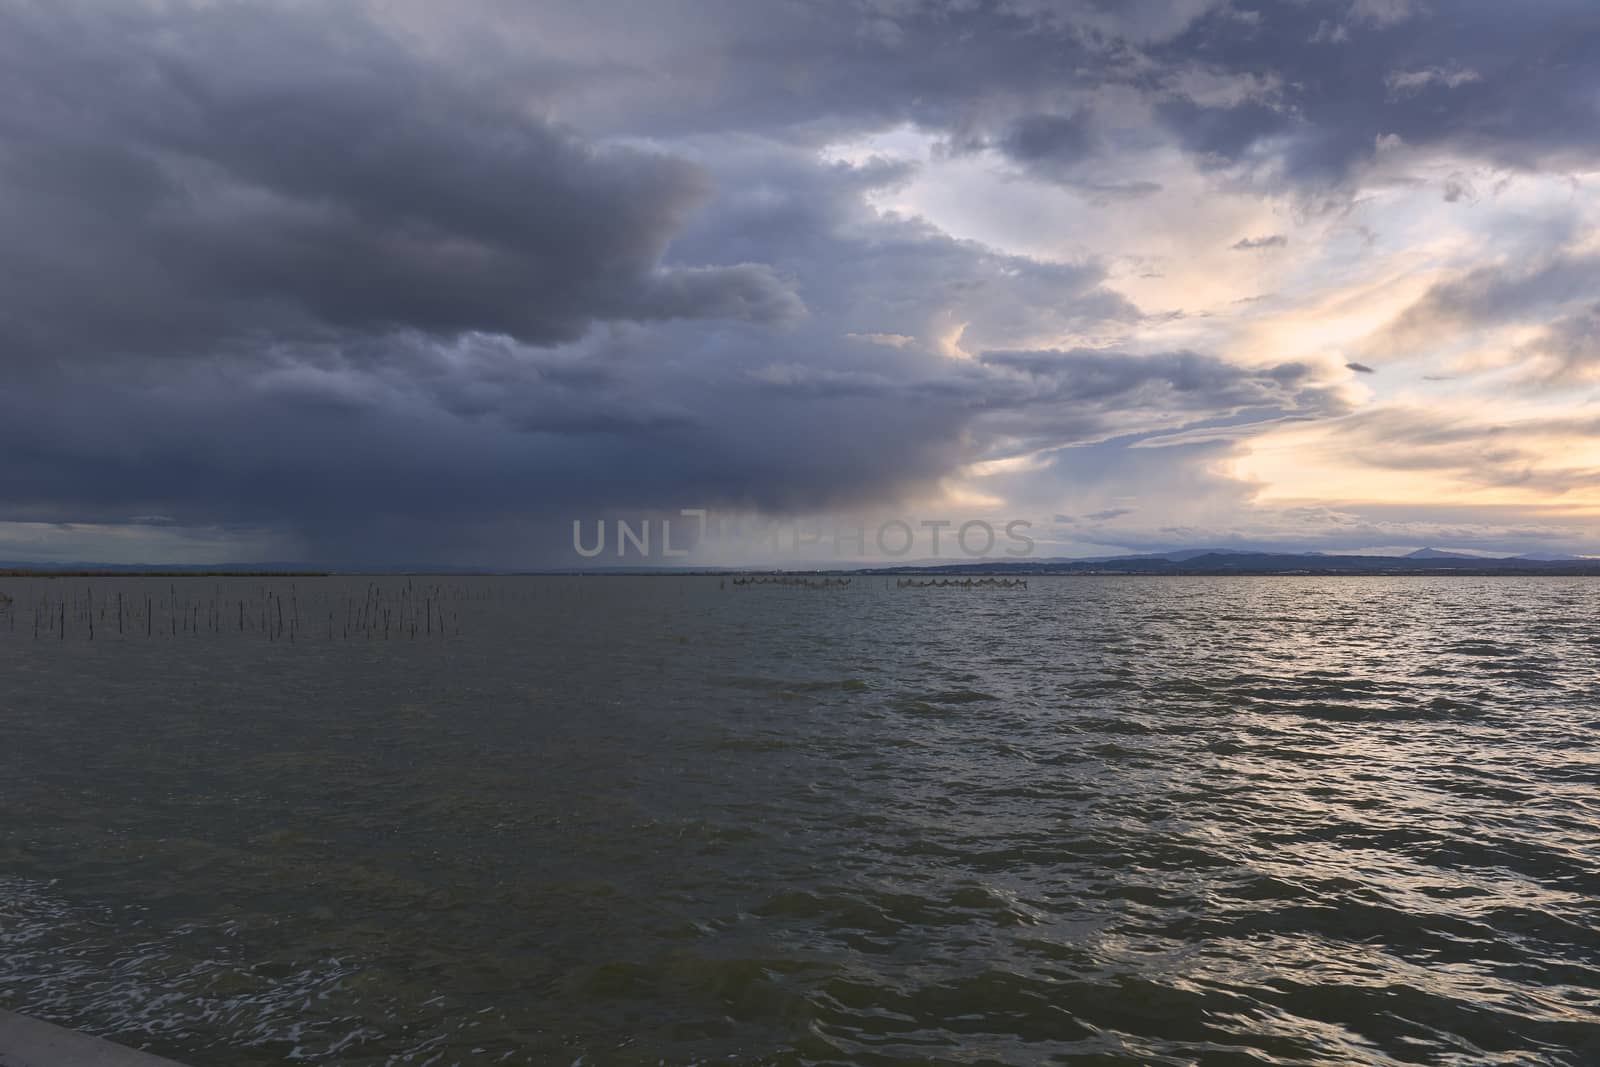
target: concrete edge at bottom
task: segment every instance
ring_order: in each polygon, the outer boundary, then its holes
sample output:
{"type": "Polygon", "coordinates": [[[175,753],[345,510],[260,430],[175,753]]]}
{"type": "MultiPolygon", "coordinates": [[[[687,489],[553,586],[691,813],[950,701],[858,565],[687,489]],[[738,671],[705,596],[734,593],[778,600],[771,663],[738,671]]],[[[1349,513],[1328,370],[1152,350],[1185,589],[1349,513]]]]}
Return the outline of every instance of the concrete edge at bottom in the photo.
{"type": "Polygon", "coordinates": [[[184,1067],[175,1062],[132,1049],[95,1037],[22,1016],[0,1009],[0,1067],[184,1067]]]}

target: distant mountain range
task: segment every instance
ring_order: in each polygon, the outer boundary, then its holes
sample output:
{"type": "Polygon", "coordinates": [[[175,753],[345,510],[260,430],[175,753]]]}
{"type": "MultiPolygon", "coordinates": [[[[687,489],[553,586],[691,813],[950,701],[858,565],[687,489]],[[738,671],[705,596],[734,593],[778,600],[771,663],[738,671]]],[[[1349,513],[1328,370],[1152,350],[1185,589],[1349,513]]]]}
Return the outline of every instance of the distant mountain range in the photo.
{"type": "Polygon", "coordinates": [[[1426,548],[1401,556],[1343,555],[1314,552],[1298,554],[1215,549],[1185,549],[1168,553],[1097,557],[926,562],[901,566],[870,568],[871,573],[891,574],[917,572],[968,573],[991,572],[1046,574],[1169,574],[1178,575],[1233,574],[1264,575],[1309,574],[1600,574],[1600,560],[1540,555],[1485,557],[1426,548]]]}

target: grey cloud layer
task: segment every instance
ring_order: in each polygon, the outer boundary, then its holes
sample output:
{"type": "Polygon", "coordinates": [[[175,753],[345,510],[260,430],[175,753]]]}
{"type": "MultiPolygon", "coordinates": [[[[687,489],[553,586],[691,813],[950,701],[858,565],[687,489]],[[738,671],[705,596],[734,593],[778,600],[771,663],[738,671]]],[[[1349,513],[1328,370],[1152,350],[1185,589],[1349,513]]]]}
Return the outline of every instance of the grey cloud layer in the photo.
{"type": "MultiPolygon", "coordinates": [[[[970,462],[1033,450],[1105,447],[1143,435],[1344,411],[1339,392],[1302,363],[1240,368],[1201,352],[1154,352],[1130,342],[1151,317],[1108,286],[1107,266],[1090,258],[1048,264],[953,238],[923,221],[876,214],[863,198],[909,177],[904,163],[825,164],[814,150],[829,139],[912,123],[957,151],[995,151],[1031,176],[1099,194],[1136,195],[1156,188],[1149,174],[1118,172],[1119,153],[1178,144],[1216,166],[1262,167],[1309,188],[1348,176],[1387,134],[1512,165],[1594,152],[1576,117],[1596,82],[1582,51],[1595,32],[1587,8],[1555,2],[1538,19],[1475,2],[1446,15],[1323,1],[1295,5],[844,0],[775,4],[722,0],[634,5],[552,0],[526,5],[12,1],[0,15],[0,520],[114,522],[152,513],[192,525],[285,526],[331,561],[403,532],[396,554],[497,551],[516,559],[523,522],[576,511],[723,504],[783,511],[892,499],[929,488],[970,462]]],[[[1216,454],[1208,445],[1124,458],[1129,472],[1216,454]]],[[[1593,348],[1577,317],[1547,340],[1572,360],[1593,348]]],[[[1273,247],[1279,238],[1247,234],[1240,247],[1273,247]]]]}
{"type": "Polygon", "coordinates": [[[1600,147],[1590,133],[1600,73],[1590,59],[1600,42],[1600,14],[1588,0],[1550,0],[1530,7],[1491,0],[1382,4],[1360,0],[1195,0],[1191,2],[1067,4],[1029,0],[834,0],[778,5],[722,0],[665,0],[622,28],[605,4],[547,0],[520,13],[503,8],[504,68],[541,101],[621,130],[677,134],[731,130],[756,131],[804,140],[906,122],[947,134],[958,149],[991,145],[1030,168],[1060,177],[1119,138],[1150,144],[1157,131],[1117,128],[1121,115],[1099,116],[1109,87],[1141,96],[1177,141],[1210,163],[1263,169],[1275,178],[1317,186],[1341,180],[1375,157],[1386,138],[1520,169],[1596,160],[1600,147]],[[540,69],[566,45],[599,41],[611,62],[574,66],[563,89],[540,69]]]}
{"type": "Polygon", "coordinates": [[[1236,4],[1209,12],[1155,52],[1157,72],[1192,67],[1252,80],[1263,89],[1233,101],[1214,103],[1194,99],[1170,81],[1160,112],[1188,147],[1224,163],[1264,166],[1292,181],[1319,183],[1340,180],[1375,156],[1384,142],[1452,151],[1518,170],[1598,158],[1600,147],[1590,133],[1600,75],[1589,58],[1600,44],[1600,11],[1582,0],[1554,0],[1531,7],[1475,0],[1456,3],[1394,5],[1375,18],[1372,5],[1316,2],[1236,4]]]}

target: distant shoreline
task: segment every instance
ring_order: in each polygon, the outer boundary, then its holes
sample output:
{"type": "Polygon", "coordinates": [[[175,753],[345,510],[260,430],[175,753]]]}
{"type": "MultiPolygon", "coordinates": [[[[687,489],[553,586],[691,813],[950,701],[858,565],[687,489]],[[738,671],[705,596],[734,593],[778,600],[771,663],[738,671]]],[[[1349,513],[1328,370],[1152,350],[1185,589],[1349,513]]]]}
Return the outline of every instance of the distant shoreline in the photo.
{"type": "Polygon", "coordinates": [[[1282,577],[1600,577],[1600,564],[1581,566],[1559,565],[1539,567],[1316,569],[1213,569],[985,568],[960,565],[945,567],[877,569],[797,569],[763,568],[715,570],[628,568],[602,570],[496,571],[268,571],[0,569],[0,579],[148,579],[179,580],[203,579],[438,578],[557,578],[562,577],[621,578],[787,576],[834,576],[867,578],[918,577],[968,578],[973,577],[1159,578],[1164,577],[1207,577],[1230,578],[1282,577]]]}

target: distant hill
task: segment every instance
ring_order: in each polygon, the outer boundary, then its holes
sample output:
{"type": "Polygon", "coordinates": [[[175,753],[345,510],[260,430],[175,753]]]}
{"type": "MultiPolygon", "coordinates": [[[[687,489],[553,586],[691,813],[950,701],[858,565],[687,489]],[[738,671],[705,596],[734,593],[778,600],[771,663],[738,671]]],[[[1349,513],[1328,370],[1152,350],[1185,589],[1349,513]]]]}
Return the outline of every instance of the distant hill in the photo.
{"type": "Polygon", "coordinates": [[[1213,551],[1192,555],[1174,552],[1173,557],[1147,555],[1084,560],[1051,559],[1039,560],[976,560],[931,566],[924,565],[874,568],[869,572],[885,574],[920,572],[953,573],[1188,575],[1470,574],[1475,575],[1523,574],[1567,574],[1600,575],[1600,560],[1572,559],[1547,560],[1524,557],[1487,558],[1440,552],[1424,555],[1380,556],[1213,551]]]}

